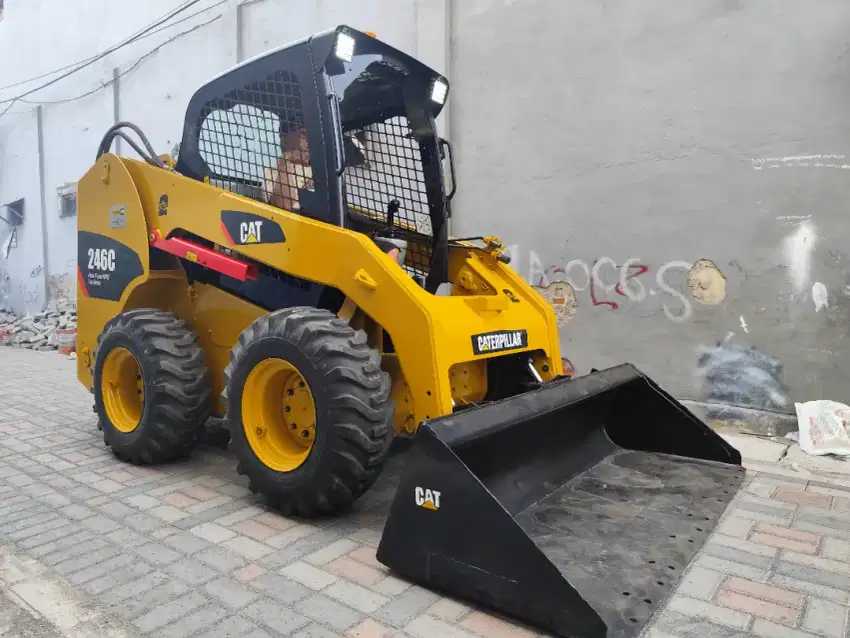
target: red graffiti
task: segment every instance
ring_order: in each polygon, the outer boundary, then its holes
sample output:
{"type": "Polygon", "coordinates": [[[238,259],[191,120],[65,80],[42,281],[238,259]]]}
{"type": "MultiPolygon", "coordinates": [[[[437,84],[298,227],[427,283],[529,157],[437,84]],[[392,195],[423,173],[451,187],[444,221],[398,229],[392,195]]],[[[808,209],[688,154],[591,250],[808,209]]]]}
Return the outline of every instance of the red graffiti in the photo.
{"type": "MultiPolygon", "coordinates": [[[[602,300],[597,299],[597,285],[604,283],[596,280],[600,277],[594,271],[599,259],[594,259],[593,268],[583,267],[588,274],[588,288],[593,306],[606,306],[613,310],[618,309],[620,304],[614,301],[602,300]]],[[[642,264],[629,264],[627,268],[627,273],[624,281],[618,281],[612,290],[617,294],[624,297],[630,297],[623,289],[622,284],[629,280],[634,279],[648,272],[650,267],[642,264]]],[[[559,275],[568,281],[566,269],[562,266],[552,265],[545,270],[538,279],[537,288],[543,288],[545,283],[559,275]]],[[[622,278],[622,267],[616,267],[620,272],[622,278]]],[[[605,290],[611,289],[604,285],[605,290]]]]}
{"type": "MultiPolygon", "coordinates": [[[[610,301],[601,301],[597,300],[596,296],[595,287],[595,277],[591,275],[589,285],[589,290],[592,302],[594,306],[609,306],[612,310],[616,310],[619,306],[616,302],[610,301]]],[[[598,260],[596,258],[593,263],[594,263],[594,268],[598,260]]]]}
{"type": "MultiPolygon", "coordinates": [[[[633,264],[628,267],[632,272],[625,279],[633,279],[645,273],[649,270],[648,266],[640,264],[633,264]]],[[[618,282],[615,287],[615,292],[622,296],[628,296],[621,290],[621,284],[618,282]]]]}
{"type": "Polygon", "coordinates": [[[546,269],[544,273],[540,276],[538,280],[537,287],[540,288],[544,287],[544,281],[548,281],[548,278],[553,277],[558,274],[566,276],[566,270],[562,267],[553,265],[546,269]]]}

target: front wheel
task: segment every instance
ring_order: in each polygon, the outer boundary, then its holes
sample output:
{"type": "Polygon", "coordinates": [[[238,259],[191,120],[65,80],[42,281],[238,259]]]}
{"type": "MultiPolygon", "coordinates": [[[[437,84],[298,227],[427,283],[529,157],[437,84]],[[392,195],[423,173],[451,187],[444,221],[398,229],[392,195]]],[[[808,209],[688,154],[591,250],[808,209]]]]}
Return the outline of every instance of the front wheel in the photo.
{"type": "Polygon", "coordinates": [[[249,478],[252,491],[259,492],[288,515],[314,516],[344,509],[371,487],[383,467],[392,439],[393,404],[390,395],[390,377],[380,369],[380,355],[366,345],[365,333],[354,331],[348,323],[325,310],[300,307],[276,311],[258,319],[241,334],[225,371],[227,417],[232,449],[239,462],[238,471],[249,478]]]}

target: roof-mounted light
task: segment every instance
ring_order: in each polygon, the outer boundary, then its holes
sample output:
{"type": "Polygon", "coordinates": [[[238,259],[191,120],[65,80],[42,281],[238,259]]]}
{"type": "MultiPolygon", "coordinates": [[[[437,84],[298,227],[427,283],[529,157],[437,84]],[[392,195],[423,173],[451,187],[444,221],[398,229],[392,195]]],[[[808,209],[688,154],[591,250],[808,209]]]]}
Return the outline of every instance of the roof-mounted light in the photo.
{"type": "Polygon", "coordinates": [[[355,46],[355,39],[349,34],[341,32],[337,37],[335,49],[335,56],[346,62],[351,62],[353,58],[355,46]]]}
{"type": "Polygon", "coordinates": [[[448,86],[446,82],[441,79],[437,78],[434,82],[432,89],[431,96],[432,101],[440,105],[444,104],[447,96],[448,86]]]}

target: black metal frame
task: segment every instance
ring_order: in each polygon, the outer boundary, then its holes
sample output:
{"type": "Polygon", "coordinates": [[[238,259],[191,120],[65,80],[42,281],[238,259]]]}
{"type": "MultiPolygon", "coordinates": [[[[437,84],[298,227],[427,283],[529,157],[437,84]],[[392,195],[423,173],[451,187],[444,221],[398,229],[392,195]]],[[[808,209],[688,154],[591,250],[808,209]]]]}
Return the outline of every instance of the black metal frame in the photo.
{"type": "Polygon", "coordinates": [[[14,227],[22,225],[24,220],[25,201],[24,197],[19,199],[4,205],[4,206],[10,214],[8,218],[0,215],[0,219],[8,225],[14,227]]]}
{"type": "MultiPolygon", "coordinates": [[[[404,222],[405,198],[416,199],[411,187],[386,187],[390,180],[379,173],[372,190],[383,199],[390,199],[396,192],[403,208],[391,230],[411,242],[406,269],[426,280],[426,288],[433,292],[447,277],[447,231],[448,199],[444,181],[440,138],[436,134],[435,120],[443,106],[429,100],[434,79],[447,80],[415,59],[367,34],[343,25],[298,41],[247,62],[213,79],[194,94],[188,105],[176,171],[197,180],[206,180],[244,194],[265,192],[266,201],[287,209],[270,195],[267,187],[272,153],[236,147],[237,143],[247,146],[249,142],[215,142],[218,148],[224,147],[233,153],[210,152],[201,138],[206,120],[214,135],[240,140],[229,128],[234,122],[246,131],[258,116],[244,114],[246,107],[259,108],[264,114],[259,121],[273,120],[280,125],[297,119],[306,131],[312,187],[297,189],[300,213],[320,221],[368,233],[387,230],[386,210],[371,211],[372,217],[357,214],[351,201],[356,184],[346,172],[345,143],[342,131],[353,134],[359,124],[376,125],[375,111],[358,123],[356,115],[340,112],[340,98],[333,93],[331,77],[344,68],[333,52],[340,32],[353,37],[359,50],[377,52],[401,66],[411,79],[404,84],[404,101],[379,109],[380,120],[403,118],[410,127],[414,148],[420,155],[415,160],[424,200],[415,204],[427,207],[432,234],[411,231],[404,222]],[[236,166],[236,176],[219,174],[211,164],[216,157],[229,167],[236,166]],[[250,176],[240,166],[262,167],[267,180],[259,180],[255,170],[250,176]],[[232,157],[244,152],[254,158],[262,156],[262,163],[232,157]],[[225,112],[224,121],[207,121],[215,110],[225,112]]],[[[260,131],[254,148],[267,146],[272,128],[260,131]]],[[[286,149],[281,137],[280,152],[286,149]]],[[[376,199],[375,204],[390,205],[376,199]]],[[[289,131],[279,130],[282,137],[289,131]]],[[[294,180],[280,178],[290,184],[294,180]]]]}
{"type": "MultiPolygon", "coordinates": [[[[332,213],[336,207],[328,184],[332,182],[323,127],[326,115],[320,107],[319,93],[316,88],[308,40],[303,40],[243,64],[217,77],[194,93],[188,106],[176,169],[179,173],[198,180],[210,179],[233,183],[245,182],[246,186],[263,187],[262,178],[255,174],[249,177],[237,175],[217,173],[204,152],[205,141],[201,139],[205,120],[215,111],[230,112],[247,136],[259,136],[259,151],[249,151],[264,160],[263,164],[238,160],[234,161],[250,168],[273,169],[272,160],[278,159],[262,149],[263,143],[273,147],[273,133],[283,136],[293,132],[293,127],[304,126],[310,156],[309,165],[312,170],[313,188],[298,190],[302,214],[328,223],[339,224],[339,215],[332,213]],[[263,115],[255,117],[266,124],[277,118],[278,132],[269,128],[259,132],[244,112],[245,107],[262,111],[263,115]],[[234,110],[241,107],[243,111],[237,114],[234,110]]],[[[215,122],[214,134],[232,134],[223,123],[215,122]]],[[[223,154],[219,158],[227,162],[235,159],[223,154]]],[[[276,148],[282,151],[282,141],[276,148]]],[[[239,139],[238,131],[232,137],[239,139]]]]}

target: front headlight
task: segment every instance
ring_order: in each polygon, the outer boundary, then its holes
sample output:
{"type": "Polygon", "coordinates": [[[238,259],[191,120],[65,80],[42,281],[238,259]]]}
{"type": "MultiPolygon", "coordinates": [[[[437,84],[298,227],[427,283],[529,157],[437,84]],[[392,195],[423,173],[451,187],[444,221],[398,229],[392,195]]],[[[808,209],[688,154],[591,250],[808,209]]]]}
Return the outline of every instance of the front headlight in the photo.
{"type": "Polygon", "coordinates": [[[448,90],[448,86],[447,83],[440,79],[435,79],[432,89],[431,98],[433,102],[441,105],[445,102],[448,90]]]}
{"type": "Polygon", "coordinates": [[[353,58],[355,46],[355,39],[347,33],[339,33],[336,42],[335,51],[335,55],[340,59],[347,62],[351,62],[353,58]]]}

